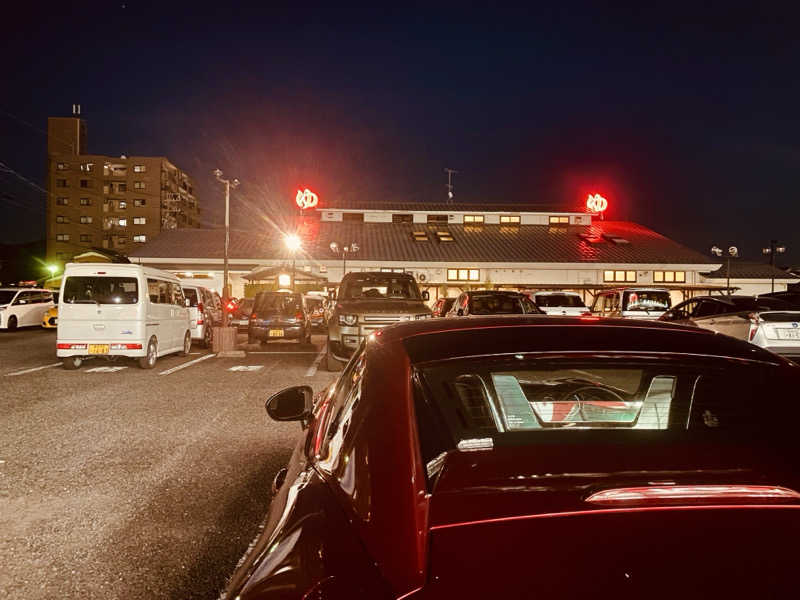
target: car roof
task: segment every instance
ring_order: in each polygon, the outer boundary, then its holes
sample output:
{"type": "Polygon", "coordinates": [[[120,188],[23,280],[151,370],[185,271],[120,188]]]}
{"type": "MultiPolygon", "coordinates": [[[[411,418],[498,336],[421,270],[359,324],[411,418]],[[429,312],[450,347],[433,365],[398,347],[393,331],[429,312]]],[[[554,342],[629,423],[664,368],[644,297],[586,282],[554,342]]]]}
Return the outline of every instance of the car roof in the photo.
{"type": "Polygon", "coordinates": [[[657,355],[699,355],[766,362],[774,364],[787,364],[785,360],[757,346],[704,329],[656,321],[605,318],[599,317],[560,317],[539,315],[474,316],[469,319],[434,319],[398,324],[376,332],[374,340],[380,344],[403,343],[412,362],[427,362],[461,357],[519,353],[561,353],[598,352],[657,355]]]}

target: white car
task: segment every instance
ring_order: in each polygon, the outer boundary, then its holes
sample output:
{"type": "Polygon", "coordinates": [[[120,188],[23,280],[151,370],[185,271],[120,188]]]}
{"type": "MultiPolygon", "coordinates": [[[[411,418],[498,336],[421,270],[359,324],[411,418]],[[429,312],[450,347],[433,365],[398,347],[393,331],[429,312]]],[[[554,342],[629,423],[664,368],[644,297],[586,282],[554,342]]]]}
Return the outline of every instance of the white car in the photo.
{"type": "Polygon", "coordinates": [[[0,329],[14,330],[19,327],[34,326],[40,326],[44,315],[48,311],[54,306],[52,291],[35,288],[0,288],[0,329]]]}
{"type": "Polygon", "coordinates": [[[574,292],[552,291],[543,291],[530,294],[531,298],[537,307],[548,315],[571,316],[582,316],[591,314],[580,295],[574,292]]]}
{"type": "Polygon", "coordinates": [[[601,291],[595,296],[591,311],[595,316],[655,320],[671,308],[671,299],[670,290],[663,288],[637,287],[629,287],[601,291]]]}

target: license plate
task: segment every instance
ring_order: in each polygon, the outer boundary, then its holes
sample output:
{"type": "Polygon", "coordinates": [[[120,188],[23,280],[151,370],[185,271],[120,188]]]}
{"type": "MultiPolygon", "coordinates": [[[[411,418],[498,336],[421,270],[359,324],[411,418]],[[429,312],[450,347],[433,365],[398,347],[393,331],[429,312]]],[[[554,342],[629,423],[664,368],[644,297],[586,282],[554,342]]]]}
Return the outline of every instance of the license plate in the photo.
{"type": "Polygon", "coordinates": [[[796,339],[800,340],[800,329],[777,329],[779,339],[796,339]]]}
{"type": "Polygon", "coordinates": [[[109,344],[90,344],[88,347],[88,354],[109,354],[109,344]]]}
{"type": "Polygon", "coordinates": [[[275,330],[271,329],[270,331],[269,329],[269,337],[284,337],[284,330],[280,329],[281,330],[275,330]]]}

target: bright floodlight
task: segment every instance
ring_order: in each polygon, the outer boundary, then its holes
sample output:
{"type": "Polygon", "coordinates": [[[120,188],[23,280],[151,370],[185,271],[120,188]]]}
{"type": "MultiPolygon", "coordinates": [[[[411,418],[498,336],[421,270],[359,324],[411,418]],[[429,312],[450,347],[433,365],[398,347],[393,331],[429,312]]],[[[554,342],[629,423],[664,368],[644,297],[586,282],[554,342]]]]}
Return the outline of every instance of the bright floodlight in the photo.
{"type": "Polygon", "coordinates": [[[711,249],[711,253],[716,256],[721,256],[722,254],[722,249],[716,246],[713,246],[711,249]]]}
{"type": "Polygon", "coordinates": [[[733,257],[737,257],[738,255],[738,248],[734,246],[730,246],[728,250],[729,255],[733,257]]]}
{"type": "Polygon", "coordinates": [[[294,234],[290,234],[285,236],[284,241],[287,247],[291,252],[295,252],[301,248],[302,244],[301,240],[298,235],[294,234]]]}
{"type": "Polygon", "coordinates": [[[58,268],[56,265],[47,265],[46,269],[50,272],[51,276],[55,274],[57,272],[58,268]]]}
{"type": "Polygon", "coordinates": [[[278,278],[279,288],[286,288],[290,287],[291,283],[291,278],[289,274],[279,274],[278,278]]]}
{"type": "Polygon", "coordinates": [[[338,250],[338,243],[334,241],[335,242],[331,242],[329,246],[332,252],[337,252],[338,250]]]}

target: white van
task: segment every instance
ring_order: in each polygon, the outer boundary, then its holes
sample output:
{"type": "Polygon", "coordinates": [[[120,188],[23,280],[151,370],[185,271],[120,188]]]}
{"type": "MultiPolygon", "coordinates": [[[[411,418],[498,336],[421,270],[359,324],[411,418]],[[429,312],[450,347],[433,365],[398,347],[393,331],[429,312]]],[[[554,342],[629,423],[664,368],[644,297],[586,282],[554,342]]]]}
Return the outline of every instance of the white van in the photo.
{"type": "Polygon", "coordinates": [[[595,316],[655,320],[671,308],[671,299],[670,290],[663,288],[637,287],[603,290],[595,296],[591,311],[595,316]]]}
{"type": "Polygon", "coordinates": [[[52,291],[36,288],[0,288],[0,329],[14,330],[21,327],[40,325],[44,314],[54,306],[52,291]]]}
{"type": "Polygon", "coordinates": [[[187,355],[191,348],[191,338],[189,314],[179,280],[169,273],[135,264],[99,263],[71,263],[66,265],[62,279],[57,330],[57,356],[62,359],[65,369],[77,369],[86,358],[100,357],[112,359],[120,356],[138,358],[139,366],[148,369],[155,365],[157,357],[176,352],[187,355]]]}

